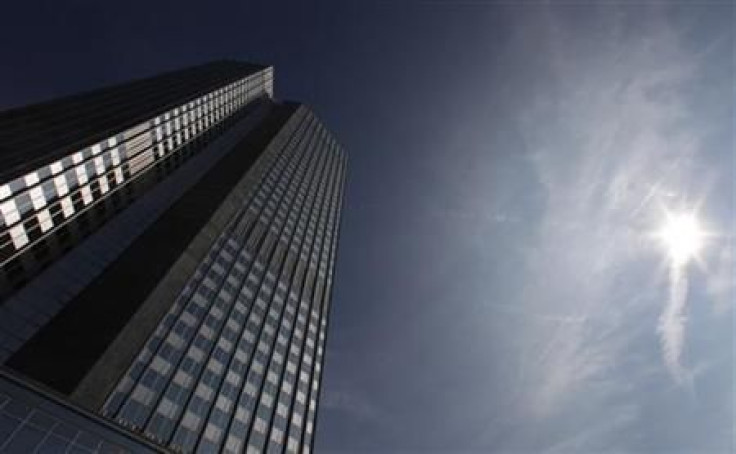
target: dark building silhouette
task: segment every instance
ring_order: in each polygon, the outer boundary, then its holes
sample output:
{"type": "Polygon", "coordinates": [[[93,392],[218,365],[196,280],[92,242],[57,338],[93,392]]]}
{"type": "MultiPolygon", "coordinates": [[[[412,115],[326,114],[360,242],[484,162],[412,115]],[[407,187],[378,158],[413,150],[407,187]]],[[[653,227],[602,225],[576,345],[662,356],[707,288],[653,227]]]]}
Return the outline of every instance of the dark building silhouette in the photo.
{"type": "Polygon", "coordinates": [[[32,414],[60,421],[68,411],[77,415],[77,432],[98,440],[92,452],[166,450],[177,452],[309,452],[313,443],[346,165],[342,148],[309,109],[302,105],[273,99],[273,68],[225,60],[0,114],[0,360],[4,365],[0,381],[0,450],[20,444],[34,448],[80,445],[72,437],[55,434],[52,423],[34,425],[32,414]],[[25,406],[25,411],[6,412],[13,406],[25,406]]]}

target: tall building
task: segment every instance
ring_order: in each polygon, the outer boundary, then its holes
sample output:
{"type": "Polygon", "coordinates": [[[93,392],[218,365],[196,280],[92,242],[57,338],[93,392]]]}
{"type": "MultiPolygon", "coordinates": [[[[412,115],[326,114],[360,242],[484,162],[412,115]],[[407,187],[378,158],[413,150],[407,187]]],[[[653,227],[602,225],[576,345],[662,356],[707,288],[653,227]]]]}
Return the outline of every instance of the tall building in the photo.
{"type": "Polygon", "coordinates": [[[302,105],[273,99],[273,68],[225,60],[0,114],[0,362],[0,449],[55,452],[70,447],[95,452],[310,452],[314,438],[346,164],[343,149],[311,111],[302,105]],[[70,421],[77,423],[71,430],[57,432],[70,421]]]}

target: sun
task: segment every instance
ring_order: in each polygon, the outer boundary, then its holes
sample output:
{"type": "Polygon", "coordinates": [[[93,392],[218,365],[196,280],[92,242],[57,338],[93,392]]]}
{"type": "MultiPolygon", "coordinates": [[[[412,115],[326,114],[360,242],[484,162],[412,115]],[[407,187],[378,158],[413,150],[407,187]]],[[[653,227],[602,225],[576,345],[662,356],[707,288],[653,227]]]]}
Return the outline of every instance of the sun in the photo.
{"type": "Polygon", "coordinates": [[[656,235],[666,249],[669,256],[674,265],[684,265],[692,259],[697,257],[703,246],[705,241],[706,233],[701,226],[699,221],[693,213],[666,213],[666,218],[664,224],[656,235]]]}

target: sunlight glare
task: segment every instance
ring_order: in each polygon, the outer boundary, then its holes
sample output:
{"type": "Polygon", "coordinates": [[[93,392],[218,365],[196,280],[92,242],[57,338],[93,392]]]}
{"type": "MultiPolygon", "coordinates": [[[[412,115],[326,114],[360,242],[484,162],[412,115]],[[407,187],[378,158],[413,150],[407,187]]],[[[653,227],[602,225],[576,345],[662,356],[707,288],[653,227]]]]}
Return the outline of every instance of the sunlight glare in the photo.
{"type": "Polygon", "coordinates": [[[665,247],[674,265],[683,265],[696,256],[703,246],[705,233],[702,229],[698,220],[693,214],[689,213],[672,214],[668,213],[666,221],[664,225],[658,233],[658,237],[665,247]]]}

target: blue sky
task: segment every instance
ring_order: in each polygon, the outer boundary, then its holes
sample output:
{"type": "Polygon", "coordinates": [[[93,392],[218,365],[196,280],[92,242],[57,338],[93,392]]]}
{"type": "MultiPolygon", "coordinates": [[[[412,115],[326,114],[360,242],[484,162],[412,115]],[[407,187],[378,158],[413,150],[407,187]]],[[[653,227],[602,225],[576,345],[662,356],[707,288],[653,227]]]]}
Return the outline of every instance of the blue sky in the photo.
{"type": "Polygon", "coordinates": [[[121,9],[95,2],[71,0],[62,9],[54,2],[27,1],[0,19],[0,35],[5,68],[0,77],[0,107],[10,107],[222,57],[274,63],[277,96],[309,103],[346,147],[350,161],[317,438],[317,452],[671,452],[714,453],[734,450],[734,126],[734,5],[729,2],[456,2],[426,1],[256,3],[240,1],[128,3],[121,9]],[[666,251],[652,236],[665,219],[663,210],[694,210],[712,235],[699,257],[673,278],[666,251]]]}
{"type": "MultiPolygon", "coordinates": [[[[371,146],[351,149],[351,189],[348,193],[330,342],[319,447],[337,452],[358,449],[381,451],[648,452],[725,452],[733,447],[733,255],[729,243],[733,227],[733,8],[725,4],[672,7],[660,4],[590,6],[543,4],[515,7],[469,4],[428,3],[360,9],[360,23],[385,23],[388,40],[380,43],[382,70],[395,73],[383,106],[362,107],[395,118],[366,121],[371,146]],[[698,205],[703,223],[720,235],[709,240],[700,265],[689,268],[683,334],[657,328],[670,301],[670,276],[665,251],[649,236],[664,221],[661,206],[686,209],[698,205]],[[682,365],[676,374],[667,364],[682,365]]],[[[370,45],[362,34],[352,48],[357,54],[370,45]]]]}

